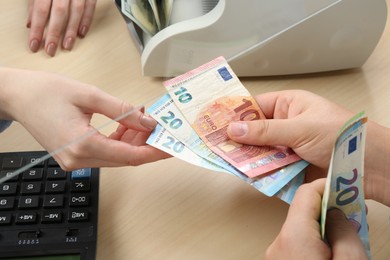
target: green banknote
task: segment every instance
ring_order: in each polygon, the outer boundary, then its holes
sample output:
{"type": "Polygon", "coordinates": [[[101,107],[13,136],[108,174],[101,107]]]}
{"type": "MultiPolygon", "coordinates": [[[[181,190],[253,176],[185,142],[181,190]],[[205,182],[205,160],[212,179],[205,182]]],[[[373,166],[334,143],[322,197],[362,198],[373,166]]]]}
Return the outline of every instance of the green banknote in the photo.
{"type": "Polygon", "coordinates": [[[122,13],[132,20],[135,23],[146,33],[152,36],[158,31],[158,26],[154,16],[154,13],[150,4],[148,1],[136,0],[121,0],[121,9],[122,13]]]}
{"type": "Polygon", "coordinates": [[[334,208],[338,208],[344,213],[348,220],[354,223],[358,228],[358,233],[365,247],[368,257],[370,257],[370,251],[364,194],[363,178],[364,174],[364,162],[365,140],[367,119],[362,111],[349,120],[342,128],[339,133],[334,147],[329,169],[325,190],[322,202],[321,223],[321,229],[322,237],[325,238],[325,231],[326,215],[328,210],[334,208]]]}

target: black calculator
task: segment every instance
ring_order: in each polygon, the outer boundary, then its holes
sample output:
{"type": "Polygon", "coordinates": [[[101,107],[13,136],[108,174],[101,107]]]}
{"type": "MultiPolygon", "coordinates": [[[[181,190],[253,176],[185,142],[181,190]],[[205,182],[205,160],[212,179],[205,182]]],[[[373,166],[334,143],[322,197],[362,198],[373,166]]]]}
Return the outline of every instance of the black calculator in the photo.
{"type": "Polygon", "coordinates": [[[49,260],[86,260],[95,259],[97,236],[99,177],[99,168],[85,168],[69,172],[63,171],[52,157],[46,160],[41,160],[44,156],[48,157],[45,151],[32,151],[30,152],[18,152],[0,153],[0,180],[6,176],[6,181],[0,184],[0,259],[49,260]],[[14,171],[33,162],[35,165],[16,176],[11,177],[14,171]]]}

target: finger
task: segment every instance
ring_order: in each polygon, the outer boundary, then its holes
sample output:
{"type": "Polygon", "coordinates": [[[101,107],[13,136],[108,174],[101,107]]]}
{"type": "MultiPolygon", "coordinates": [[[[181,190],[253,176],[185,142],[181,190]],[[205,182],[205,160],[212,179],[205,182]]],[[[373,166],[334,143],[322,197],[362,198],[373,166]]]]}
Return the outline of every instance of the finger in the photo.
{"type": "Polygon", "coordinates": [[[83,107],[88,110],[89,113],[99,113],[104,115],[112,119],[119,120],[118,122],[129,128],[140,131],[149,131],[155,128],[157,124],[155,120],[145,115],[140,111],[142,107],[134,107],[128,103],[124,102],[117,98],[110,95],[99,89],[94,87],[90,87],[88,99],[85,99],[85,96],[81,95],[80,94],[80,98],[75,101],[78,106],[83,107]]]}
{"type": "Polygon", "coordinates": [[[26,25],[27,28],[30,28],[31,26],[32,12],[33,10],[34,0],[28,0],[28,15],[26,25]]]}
{"type": "Polygon", "coordinates": [[[41,0],[39,1],[34,1],[33,4],[31,16],[31,27],[29,35],[29,47],[31,51],[36,52],[40,49],[42,42],[44,32],[48,19],[50,12],[52,0],[41,0]]]}
{"type": "Polygon", "coordinates": [[[307,99],[312,100],[315,96],[311,93],[306,91],[300,90],[286,90],[284,91],[270,92],[259,95],[255,97],[255,98],[266,117],[270,119],[285,119],[290,118],[297,115],[301,113],[306,104],[299,102],[296,104],[293,102],[296,97],[300,97],[300,100],[305,100],[307,99]]]}
{"type": "Polygon", "coordinates": [[[102,135],[96,134],[87,139],[82,143],[71,146],[65,151],[66,153],[61,156],[59,153],[59,162],[64,169],[75,169],[79,167],[100,167],[104,166],[108,167],[121,166],[136,166],[147,163],[156,161],[160,159],[172,157],[171,156],[149,145],[140,146],[136,146],[123,142],[109,139],[102,135]]]}
{"type": "Polygon", "coordinates": [[[47,31],[45,45],[45,49],[47,54],[52,57],[55,55],[58,45],[61,39],[61,36],[68,18],[69,6],[69,0],[62,0],[60,1],[53,1],[52,7],[51,9],[49,25],[47,31]]]}
{"type": "Polygon", "coordinates": [[[348,221],[343,212],[337,209],[333,209],[328,211],[326,221],[326,229],[325,231],[327,239],[332,249],[333,255],[333,259],[368,259],[363,245],[356,230],[356,226],[349,221],[348,221]]]}
{"type": "Polygon", "coordinates": [[[73,48],[76,38],[77,38],[78,30],[83,13],[84,12],[85,0],[71,0],[70,4],[69,13],[69,17],[67,26],[65,32],[65,34],[62,45],[64,49],[69,50],[73,48]]]}
{"type": "Polygon", "coordinates": [[[85,37],[92,23],[93,17],[95,11],[96,5],[96,0],[86,0],[85,5],[85,9],[83,14],[82,17],[79,28],[78,33],[80,37],[85,37]]]}
{"type": "Polygon", "coordinates": [[[302,130],[306,130],[300,122],[296,122],[296,119],[268,119],[266,120],[244,121],[239,121],[230,123],[227,129],[228,136],[233,140],[240,143],[255,145],[272,145],[270,146],[281,145],[293,148],[301,138],[308,134],[302,130]]]}
{"type": "Polygon", "coordinates": [[[326,179],[320,179],[310,183],[301,185],[297,191],[289,209],[287,217],[281,231],[275,240],[266,251],[266,259],[311,259],[315,256],[319,259],[330,259],[330,255],[331,253],[328,247],[321,239],[319,231],[320,227],[318,222],[321,212],[321,203],[326,179]]]}
{"type": "Polygon", "coordinates": [[[295,227],[300,228],[300,223],[317,222],[321,213],[321,205],[326,179],[322,178],[323,179],[318,179],[312,182],[301,185],[298,189],[292,202],[285,222],[287,226],[295,227]]]}

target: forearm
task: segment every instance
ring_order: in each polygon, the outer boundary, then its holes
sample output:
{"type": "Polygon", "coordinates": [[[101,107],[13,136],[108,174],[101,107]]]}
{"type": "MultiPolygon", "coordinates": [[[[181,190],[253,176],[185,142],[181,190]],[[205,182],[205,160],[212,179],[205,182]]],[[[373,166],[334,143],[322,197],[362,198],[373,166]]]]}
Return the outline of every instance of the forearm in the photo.
{"type": "Polygon", "coordinates": [[[372,199],[385,205],[390,206],[390,130],[373,122],[369,121],[367,131],[365,158],[365,175],[364,179],[365,193],[367,199],[372,199]]]}
{"type": "Polygon", "coordinates": [[[13,102],[18,99],[17,98],[16,96],[12,94],[13,88],[12,90],[12,86],[9,82],[9,79],[15,71],[12,69],[1,67],[0,68],[0,120],[14,120],[12,113],[12,102],[13,102]]]}

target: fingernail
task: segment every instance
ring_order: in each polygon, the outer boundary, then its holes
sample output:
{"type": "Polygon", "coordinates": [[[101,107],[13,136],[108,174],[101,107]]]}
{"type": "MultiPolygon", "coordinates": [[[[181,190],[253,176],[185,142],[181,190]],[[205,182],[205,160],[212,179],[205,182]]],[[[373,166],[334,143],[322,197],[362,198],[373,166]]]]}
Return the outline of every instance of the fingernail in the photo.
{"type": "Polygon", "coordinates": [[[86,26],[82,26],[79,32],[80,37],[85,37],[87,33],[88,29],[88,27],[86,26]]]}
{"type": "Polygon", "coordinates": [[[154,119],[151,118],[144,115],[140,118],[140,123],[145,127],[151,130],[152,130],[156,127],[157,123],[154,119]]]}
{"type": "Polygon", "coordinates": [[[30,50],[34,52],[37,52],[38,51],[40,46],[39,45],[39,41],[36,39],[34,39],[30,41],[30,50]]]}
{"type": "Polygon", "coordinates": [[[72,37],[68,37],[65,41],[64,48],[67,50],[71,50],[73,48],[74,44],[74,39],[72,37]]]}
{"type": "Polygon", "coordinates": [[[248,133],[248,127],[246,123],[240,122],[232,122],[234,123],[230,123],[230,125],[228,127],[228,131],[229,131],[231,135],[236,136],[242,136],[248,133]]]}
{"type": "Polygon", "coordinates": [[[46,51],[48,55],[52,57],[54,56],[56,52],[57,46],[55,43],[49,43],[47,46],[46,51]]]}

